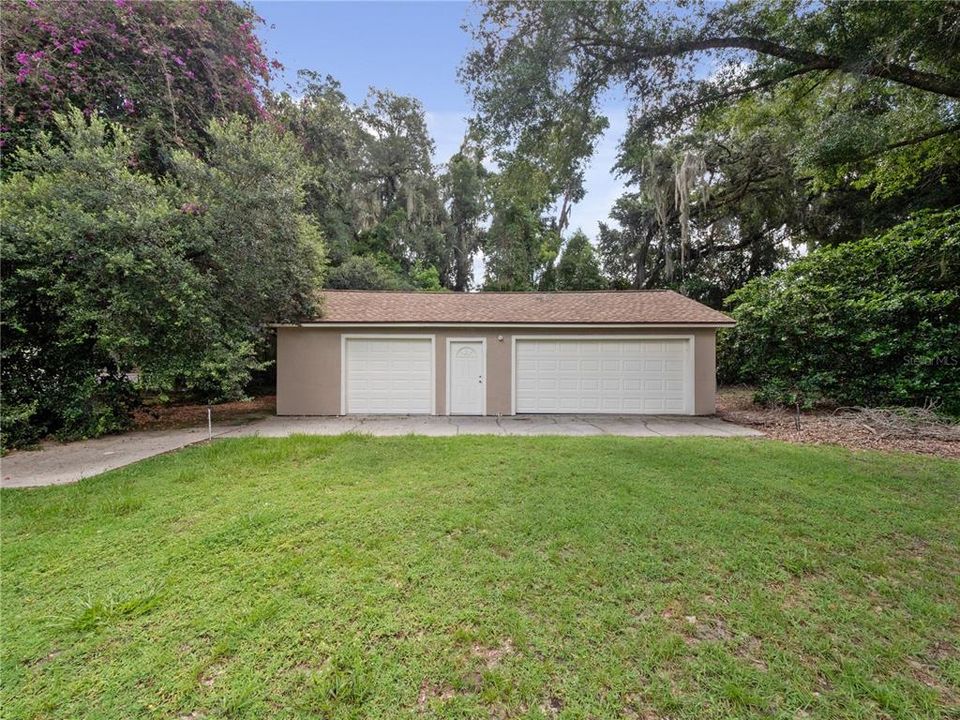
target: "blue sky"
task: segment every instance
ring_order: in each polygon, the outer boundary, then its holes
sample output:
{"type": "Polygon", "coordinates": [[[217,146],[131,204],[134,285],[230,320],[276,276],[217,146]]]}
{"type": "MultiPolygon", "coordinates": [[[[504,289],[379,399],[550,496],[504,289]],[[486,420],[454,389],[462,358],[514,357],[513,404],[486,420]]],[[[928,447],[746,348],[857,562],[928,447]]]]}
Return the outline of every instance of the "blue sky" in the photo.
{"type": "MultiPolygon", "coordinates": [[[[476,15],[475,7],[464,2],[295,2],[288,0],[260,0],[253,5],[266,23],[259,33],[269,56],[281,61],[286,69],[276,83],[279,88],[295,81],[297,69],[306,68],[337,77],[351,102],[361,103],[370,85],[419,98],[425,107],[429,127],[436,144],[435,163],[445,162],[459,147],[473,105],[457,79],[457,68],[472,43],[469,34],[460,28],[463,22],[476,15]]],[[[616,154],[616,143],[625,130],[626,117],[623,109],[612,107],[606,110],[612,127],[600,143],[586,178],[587,196],[573,211],[571,227],[581,227],[592,237],[596,237],[598,221],[604,220],[624,185],[610,173],[616,154]]]]}

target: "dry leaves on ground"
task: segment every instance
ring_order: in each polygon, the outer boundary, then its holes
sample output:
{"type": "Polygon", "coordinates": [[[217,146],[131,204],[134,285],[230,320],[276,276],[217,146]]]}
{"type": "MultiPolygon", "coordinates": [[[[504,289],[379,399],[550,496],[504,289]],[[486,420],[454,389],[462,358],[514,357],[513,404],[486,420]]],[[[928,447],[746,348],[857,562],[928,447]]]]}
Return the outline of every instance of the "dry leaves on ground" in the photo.
{"type": "MultiPolygon", "coordinates": [[[[167,406],[147,406],[137,409],[133,415],[134,428],[138,430],[155,430],[204,425],[207,421],[207,404],[179,404],[167,406]]],[[[229,423],[250,420],[274,414],[276,406],[276,396],[271,395],[254,398],[250,400],[212,405],[212,416],[215,423],[229,423]]]]}
{"type": "Polygon", "coordinates": [[[717,394],[717,414],[728,421],[756,428],[773,438],[790,442],[810,444],[834,444],[853,449],[863,449],[908,452],[960,459],[960,425],[947,421],[925,408],[890,409],[886,408],[842,408],[804,411],[799,414],[799,431],[797,412],[791,408],[765,408],[752,403],[753,390],[747,388],[722,388],[717,394]]]}

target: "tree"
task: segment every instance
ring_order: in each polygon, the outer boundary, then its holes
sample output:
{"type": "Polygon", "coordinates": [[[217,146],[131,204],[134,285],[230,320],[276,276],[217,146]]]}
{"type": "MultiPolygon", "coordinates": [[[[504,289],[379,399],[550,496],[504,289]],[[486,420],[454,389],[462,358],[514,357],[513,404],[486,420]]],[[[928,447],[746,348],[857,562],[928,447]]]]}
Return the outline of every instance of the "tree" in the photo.
{"type": "Polygon", "coordinates": [[[609,215],[620,225],[616,227],[601,222],[598,243],[598,254],[603,267],[613,286],[622,289],[642,289],[648,287],[648,278],[651,250],[654,237],[658,230],[656,219],[650,206],[644,204],[634,192],[619,197],[609,215]]]}
{"type": "Polygon", "coordinates": [[[438,181],[433,172],[431,157],[434,146],[427,130],[424,111],[419,100],[372,88],[361,113],[361,121],[368,133],[361,157],[362,211],[360,242],[373,252],[384,252],[399,263],[408,272],[418,260],[443,268],[445,279],[450,260],[442,234],[438,232],[443,220],[443,212],[438,181]]]}
{"type": "Polygon", "coordinates": [[[54,115],[59,141],[42,132],[34,149],[20,148],[2,188],[2,355],[3,444],[26,444],[51,432],[65,437],[98,435],[124,426],[138,391],[190,390],[209,400],[240,395],[257,361],[265,324],[312,312],[321,251],[318,235],[302,212],[302,172],[292,145],[264,126],[251,127],[238,118],[206,127],[212,143],[208,164],[184,153],[175,156],[179,183],[161,182],[130,167],[134,144],[122,126],[74,111],[54,115]]]}
{"type": "Polygon", "coordinates": [[[306,210],[312,214],[323,231],[331,264],[335,266],[345,262],[351,255],[361,213],[360,181],[361,158],[368,135],[362,127],[358,110],[350,105],[338,81],[329,76],[323,77],[312,71],[300,70],[297,97],[282,93],[272,98],[269,112],[299,141],[308,170],[306,210]]]}
{"type": "MultiPolygon", "coordinates": [[[[715,303],[738,284],[776,270],[795,245],[834,244],[892,227],[917,210],[948,208],[960,202],[960,129],[956,107],[960,5],[949,3],[802,2],[663,5],[629,2],[564,4],[521,1],[488,5],[474,32],[479,44],[461,70],[481,110],[478,124],[497,139],[543,150],[558,138],[577,138],[584,124],[573,119],[594,113],[602,94],[611,87],[623,88],[634,104],[617,167],[633,185],[623,203],[634,226],[606,227],[600,243],[608,272],[629,286],[672,285],[715,303]]],[[[569,145],[589,153],[589,144],[569,145]]]]}
{"type": "Polygon", "coordinates": [[[600,271],[599,264],[592,245],[586,235],[578,229],[567,241],[563,248],[556,266],[556,290],[594,290],[603,289],[606,285],[600,271]]]}
{"type": "Polygon", "coordinates": [[[522,155],[504,154],[505,163],[500,172],[490,178],[489,184],[491,196],[491,224],[485,235],[483,246],[486,264],[485,288],[493,290],[532,290],[541,285],[542,275],[549,272],[559,250],[561,238],[555,219],[549,215],[553,193],[549,173],[532,160],[522,155]]]}
{"type": "Polygon", "coordinates": [[[315,313],[315,289],[321,285],[325,250],[320,232],[313,219],[304,212],[305,186],[308,174],[295,140],[271,125],[249,121],[236,115],[222,121],[211,121],[206,130],[211,142],[204,161],[182,150],[173,155],[176,177],[188,210],[195,215],[196,240],[190,251],[190,258],[214,283],[220,317],[240,333],[263,323],[289,321],[315,313]]]}
{"type": "Polygon", "coordinates": [[[600,92],[615,84],[622,84],[641,102],[634,129],[653,134],[679,130],[691,116],[800,77],[843,75],[858,83],[878,81],[949,100],[960,97],[960,37],[955,31],[960,21],[960,8],[952,2],[874,4],[868,0],[818,3],[794,0],[776,4],[733,3],[720,6],[700,2],[683,7],[624,1],[607,3],[558,4],[520,1],[488,4],[473,33],[480,46],[467,57],[462,73],[480,103],[485,120],[502,129],[515,132],[529,126],[553,127],[573,107],[593,106],[600,92]],[[707,56],[714,61],[714,71],[706,76],[694,62],[707,56]],[[522,87],[524,92],[504,93],[507,87],[522,87]]]}
{"type": "Polygon", "coordinates": [[[78,110],[55,119],[67,145],[56,146],[48,133],[40,137],[37,150],[17,152],[17,169],[3,184],[2,206],[2,335],[3,447],[26,444],[53,431],[74,435],[100,434],[121,427],[133,397],[124,376],[136,368],[164,364],[169,357],[200,356],[195,340],[187,333],[171,332],[180,323],[197,328],[202,316],[203,280],[183,260],[180,248],[184,241],[188,219],[151,179],[132,172],[127,165],[132,143],[120,128],[115,128],[113,141],[107,140],[108,126],[94,116],[88,127],[78,110]]]}
{"type": "Polygon", "coordinates": [[[461,150],[450,159],[443,179],[444,195],[446,201],[449,232],[452,237],[453,265],[452,290],[466,292],[472,279],[474,256],[481,246],[484,234],[481,225],[487,214],[485,180],[487,175],[476,147],[471,147],[465,142],[461,150]]]}
{"type": "Polygon", "coordinates": [[[372,290],[391,290],[412,289],[403,276],[398,273],[373,256],[352,256],[339,265],[328,272],[326,279],[326,287],[333,289],[372,290]]]}
{"type": "Polygon", "coordinates": [[[717,308],[726,296],[749,280],[773,272],[789,258],[793,245],[813,239],[804,231],[813,214],[810,200],[792,173],[784,147],[760,131],[739,144],[710,137],[688,150],[689,136],[682,136],[673,142],[649,147],[642,160],[636,159],[629,176],[639,190],[620,197],[610,215],[620,227],[601,224],[599,248],[605,270],[618,286],[641,288],[671,286],[717,308]]]}
{"type": "Polygon", "coordinates": [[[418,99],[372,88],[361,113],[361,119],[371,136],[364,148],[364,180],[370,184],[372,194],[379,207],[387,211],[397,205],[404,206],[410,216],[417,216],[423,209],[419,192],[420,181],[431,174],[431,156],[435,147],[427,129],[423,107],[418,99]]]}
{"type": "MultiPolygon", "coordinates": [[[[456,233],[449,227],[441,180],[430,161],[434,143],[428,134],[423,106],[415,99],[372,88],[365,104],[357,109],[349,104],[336,79],[301,70],[298,98],[285,93],[274,99],[270,109],[300,143],[309,168],[307,206],[323,230],[328,243],[333,270],[329,282],[343,288],[354,282],[358,288],[384,285],[421,286],[423,268],[434,268],[443,287],[455,284],[456,233]],[[371,262],[352,261],[353,257],[374,258],[371,262]]],[[[460,218],[460,241],[470,246],[473,219],[460,218]]]]}
{"type": "Polygon", "coordinates": [[[170,146],[197,150],[205,145],[205,129],[210,120],[236,111],[250,117],[259,117],[271,70],[254,30],[260,20],[249,6],[223,0],[207,0],[198,3],[79,0],[60,2],[53,0],[3,1],[0,25],[4,39],[2,55],[3,119],[5,141],[13,147],[28,143],[37,129],[56,129],[53,114],[69,104],[139,130],[137,152],[140,161],[155,171],[167,171],[170,146]]]}

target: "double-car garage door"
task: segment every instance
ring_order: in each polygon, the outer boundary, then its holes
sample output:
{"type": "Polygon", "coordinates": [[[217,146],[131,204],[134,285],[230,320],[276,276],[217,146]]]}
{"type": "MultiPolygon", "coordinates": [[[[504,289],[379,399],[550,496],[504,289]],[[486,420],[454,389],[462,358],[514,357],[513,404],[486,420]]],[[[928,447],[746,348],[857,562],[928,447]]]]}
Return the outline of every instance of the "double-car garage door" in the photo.
{"type": "Polygon", "coordinates": [[[690,347],[690,341],[682,339],[517,339],[515,363],[515,411],[520,414],[529,413],[651,414],[689,414],[693,410],[690,347]]]}
{"type": "MultiPolygon", "coordinates": [[[[496,385],[513,394],[512,407],[516,413],[693,414],[692,342],[685,338],[616,339],[579,337],[575,338],[518,338],[514,341],[513,366],[501,369],[488,365],[486,373],[513,372],[513,378],[501,378],[496,385]]],[[[433,338],[429,337],[345,338],[343,357],[343,411],[348,414],[430,414],[434,412],[436,359],[433,338]]]]}

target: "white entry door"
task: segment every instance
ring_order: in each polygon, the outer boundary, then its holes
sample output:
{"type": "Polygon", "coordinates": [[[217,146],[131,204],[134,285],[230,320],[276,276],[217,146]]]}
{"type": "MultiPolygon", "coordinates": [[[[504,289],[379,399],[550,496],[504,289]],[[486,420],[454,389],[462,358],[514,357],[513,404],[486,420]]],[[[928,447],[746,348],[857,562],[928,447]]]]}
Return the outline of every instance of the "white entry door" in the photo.
{"type": "Polygon", "coordinates": [[[343,355],[343,410],[344,414],[433,414],[434,364],[433,341],[431,337],[357,337],[344,338],[343,355]]]}
{"type": "Polygon", "coordinates": [[[484,353],[483,341],[465,340],[462,341],[450,341],[448,348],[449,390],[449,404],[448,413],[452,415],[484,415],[485,382],[484,353]]]}
{"type": "Polygon", "coordinates": [[[682,338],[632,339],[517,339],[515,350],[515,408],[518,413],[693,414],[693,389],[691,341],[682,338]]]}

